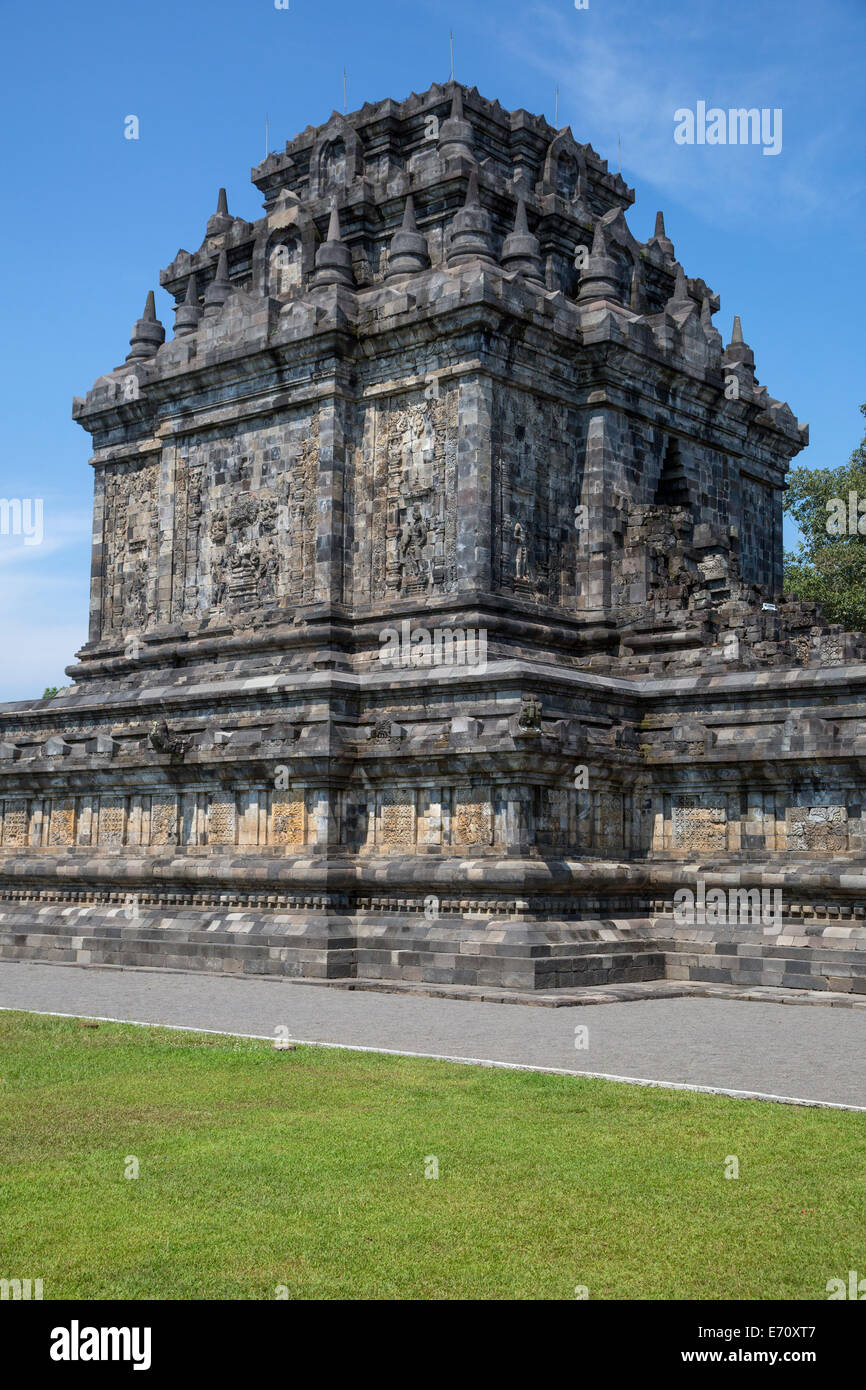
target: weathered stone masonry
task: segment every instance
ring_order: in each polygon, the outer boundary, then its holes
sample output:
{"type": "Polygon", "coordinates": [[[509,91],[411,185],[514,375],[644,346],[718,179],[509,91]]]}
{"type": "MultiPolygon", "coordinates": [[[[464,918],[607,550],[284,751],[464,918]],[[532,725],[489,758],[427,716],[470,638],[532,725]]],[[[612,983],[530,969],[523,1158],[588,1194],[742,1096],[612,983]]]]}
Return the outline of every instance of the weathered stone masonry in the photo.
{"type": "Polygon", "coordinates": [[[524,111],[510,112],[453,83],[311,127],[252,172],[265,212],[255,223],[231,216],[223,193],[198,252],[180,251],[159,278],[175,302],[175,336],[167,341],[150,294],[125,359],[73,407],[92,439],[95,485],[90,634],[61,697],[0,707],[0,955],[537,988],[663,977],[866,991],[864,833],[866,725],[864,638],[827,627],[819,612],[782,596],[781,510],[786,471],[808,432],[759,382],[737,318],[727,348],[713,324],[719,296],[680,266],[660,213],[648,242],[636,241],[625,220],[634,195],[589,146],[524,111]],[[784,928],[675,928],[672,895],[701,875],[709,883],[783,887],[784,928]],[[484,632],[487,659],[429,668],[380,661],[383,630],[408,622],[411,629],[484,632]]]}

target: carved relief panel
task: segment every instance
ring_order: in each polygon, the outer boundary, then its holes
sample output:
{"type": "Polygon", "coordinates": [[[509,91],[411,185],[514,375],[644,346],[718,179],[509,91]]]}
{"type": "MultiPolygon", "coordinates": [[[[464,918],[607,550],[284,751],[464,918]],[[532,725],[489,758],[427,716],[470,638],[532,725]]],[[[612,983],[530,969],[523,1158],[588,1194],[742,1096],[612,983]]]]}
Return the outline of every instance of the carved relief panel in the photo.
{"type": "Polygon", "coordinates": [[[454,809],[452,821],[452,843],[459,846],[483,846],[491,844],[493,828],[493,811],[490,799],[481,796],[473,791],[457,789],[454,795],[454,809]]]}
{"type": "Polygon", "coordinates": [[[724,851],[727,847],[727,804],[725,796],[717,795],[688,796],[679,794],[674,800],[671,811],[671,848],[703,852],[724,851]]]}
{"type": "Polygon", "coordinates": [[[150,843],[155,846],[163,846],[177,844],[179,836],[177,800],[175,796],[153,796],[151,800],[150,843]]]}
{"type": "Polygon", "coordinates": [[[124,840],[125,820],[125,799],[116,797],[103,797],[100,801],[98,824],[98,845],[109,847],[122,845],[124,840]]]}
{"type": "Polygon", "coordinates": [[[616,792],[602,791],[598,797],[598,849],[603,853],[617,853],[623,850],[623,799],[621,794],[616,792]]]}
{"type": "Polygon", "coordinates": [[[286,538],[288,564],[287,581],[287,596],[292,603],[300,604],[312,602],[315,594],[315,558],[317,511],[317,485],[319,438],[319,418],[317,412],[311,418],[293,455],[290,472],[282,481],[280,497],[287,511],[286,538]]]}
{"type": "Polygon", "coordinates": [[[29,804],[23,800],[6,800],[3,804],[2,829],[2,844],[4,848],[20,848],[26,846],[28,841],[29,804]]]}
{"type": "Polygon", "coordinates": [[[154,463],[137,467],[118,465],[107,468],[105,478],[104,563],[102,609],[102,635],[137,632],[148,628],[156,621],[156,591],[158,532],[157,490],[158,486],[158,465],[154,463]]]}
{"type": "Polygon", "coordinates": [[[789,808],[786,813],[786,837],[788,850],[812,852],[816,854],[839,853],[848,850],[848,822],[846,806],[831,806],[823,805],[789,808]]]}
{"type": "Polygon", "coordinates": [[[176,460],[174,486],[174,528],[172,552],[172,585],[171,616],[173,621],[178,621],[186,615],[200,611],[198,600],[198,567],[203,519],[204,466],[202,462],[192,462],[184,452],[176,460]]]}
{"type": "Polygon", "coordinates": [[[234,795],[226,793],[210,797],[208,809],[207,832],[208,843],[215,845],[235,845],[237,836],[237,810],[236,799],[234,795]]]}
{"type": "Polygon", "coordinates": [[[306,812],[304,794],[286,792],[275,795],[271,807],[271,820],[269,842],[275,845],[302,846],[306,839],[306,812]]]}
{"type": "Polygon", "coordinates": [[[229,616],[245,612],[253,615],[270,605],[310,602],[314,598],[318,435],[318,417],[298,416],[279,425],[212,440],[196,439],[179,449],[175,465],[172,606],[173,620],[215,612],[229,616]]]}
{"type": "Polygon", "coordinates": [[[415,804],[414,793],[407,789],[392,788],[383,790],[380,794],[379,826],[377,836],[377,843],[385,847],[406,848],[412,847],[415,842],[415,804]]]}
{"type": "Polygon", "coordinates": [[[499,589],[532,598],[564,603],[576,590],[577,535],[574,510],[580,494],[574,438],[570,438],[566,408],[528,393],[497,387],[494,394],[494,415],[492,423],[494,532],[493,537],[493,572],[499,589]]]}
{"type": "Polygon", "coordinates": [[[356,555],[354,568],[360,598],[372,601],[392,597],[446,593],[457,587],[457,387],[436,394],[384,399],[369,407],[364,431],[362,454],[356,486],[358,501],[355,510],[356,555]]]}
{"type": "Polygon", "coordinates": [[[53,800],[50,813],[48,842],[51,847],[71,846],[75,841],[75,798],[61,798],[53,800]]]}
{"type": "Polygon", "coordinates": [[[573,830],[571,823],[573,819],[570,813],[571,796],[567,790],[562,788],[544,788],[542,792],[541,805],[541,828],[542,837],[552,847],[564,849],[571,847],[573,830]]]}

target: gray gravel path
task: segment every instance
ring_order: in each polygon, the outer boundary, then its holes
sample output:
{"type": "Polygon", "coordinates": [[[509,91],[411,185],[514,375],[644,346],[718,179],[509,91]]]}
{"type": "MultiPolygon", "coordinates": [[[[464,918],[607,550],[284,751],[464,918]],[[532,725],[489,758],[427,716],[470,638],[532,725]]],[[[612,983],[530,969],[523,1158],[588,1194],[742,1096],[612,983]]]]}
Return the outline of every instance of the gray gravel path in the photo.
{"type": "Polygon", "coordinates": [[[349,991],[286,981],[26,963],[0,963],[0,1006],[271,1037],[283,1027],[294,1040],[467,1059],[734,1091],[866,1108],[866,1012],[711,999],[675,998],[562,1009],[349,991]],[[588,1030],[588,1048],[575,1048],[575,1028],[588,1030]]]}

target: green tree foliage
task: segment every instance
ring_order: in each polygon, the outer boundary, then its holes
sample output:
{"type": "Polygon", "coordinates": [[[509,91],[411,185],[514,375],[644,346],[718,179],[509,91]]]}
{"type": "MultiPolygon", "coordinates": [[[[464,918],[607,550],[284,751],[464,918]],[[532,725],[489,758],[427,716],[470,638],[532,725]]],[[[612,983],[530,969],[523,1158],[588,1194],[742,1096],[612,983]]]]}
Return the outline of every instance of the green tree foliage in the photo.
{"type": "Polygon", "coordinates": [[[42,699],[52,699],[59,693],[60,687],[46,687],[43,693],[42,699]]]}
{"type": "MultiPolygon", "coordinates": [[[[866,440],[865,436],[846,464],[836,469],[795,468],[789,475],[784,510],[797,524],[803,536],[799,550],[785,554],[785,591],[803,600],[821,603],[828,622],[842,624],[848,631],[866,631],[866,440]]],[[[866,403],[860,410],[866,416],[866,403]]]]}

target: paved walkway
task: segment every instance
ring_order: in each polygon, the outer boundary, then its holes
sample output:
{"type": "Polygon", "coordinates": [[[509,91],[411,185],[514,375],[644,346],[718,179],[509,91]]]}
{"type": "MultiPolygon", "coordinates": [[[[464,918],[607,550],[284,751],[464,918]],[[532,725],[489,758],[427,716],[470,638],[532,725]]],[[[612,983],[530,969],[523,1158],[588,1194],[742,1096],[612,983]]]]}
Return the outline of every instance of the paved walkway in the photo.
{"type": "Polygon", "coordinates": [[[288,981],[11,962],[0,964],[0,1007],[168,1025],[273,1038],[280,1027],[294,1040],[512,1065],[753,1094],[866,1109],[866,1011],[800,1007],[720,999],[674,998],[563,1009],[350,991],[288,981]],[[587,1029],[587,1047],[575,1048],[575,1029],[587,1029]]]}

